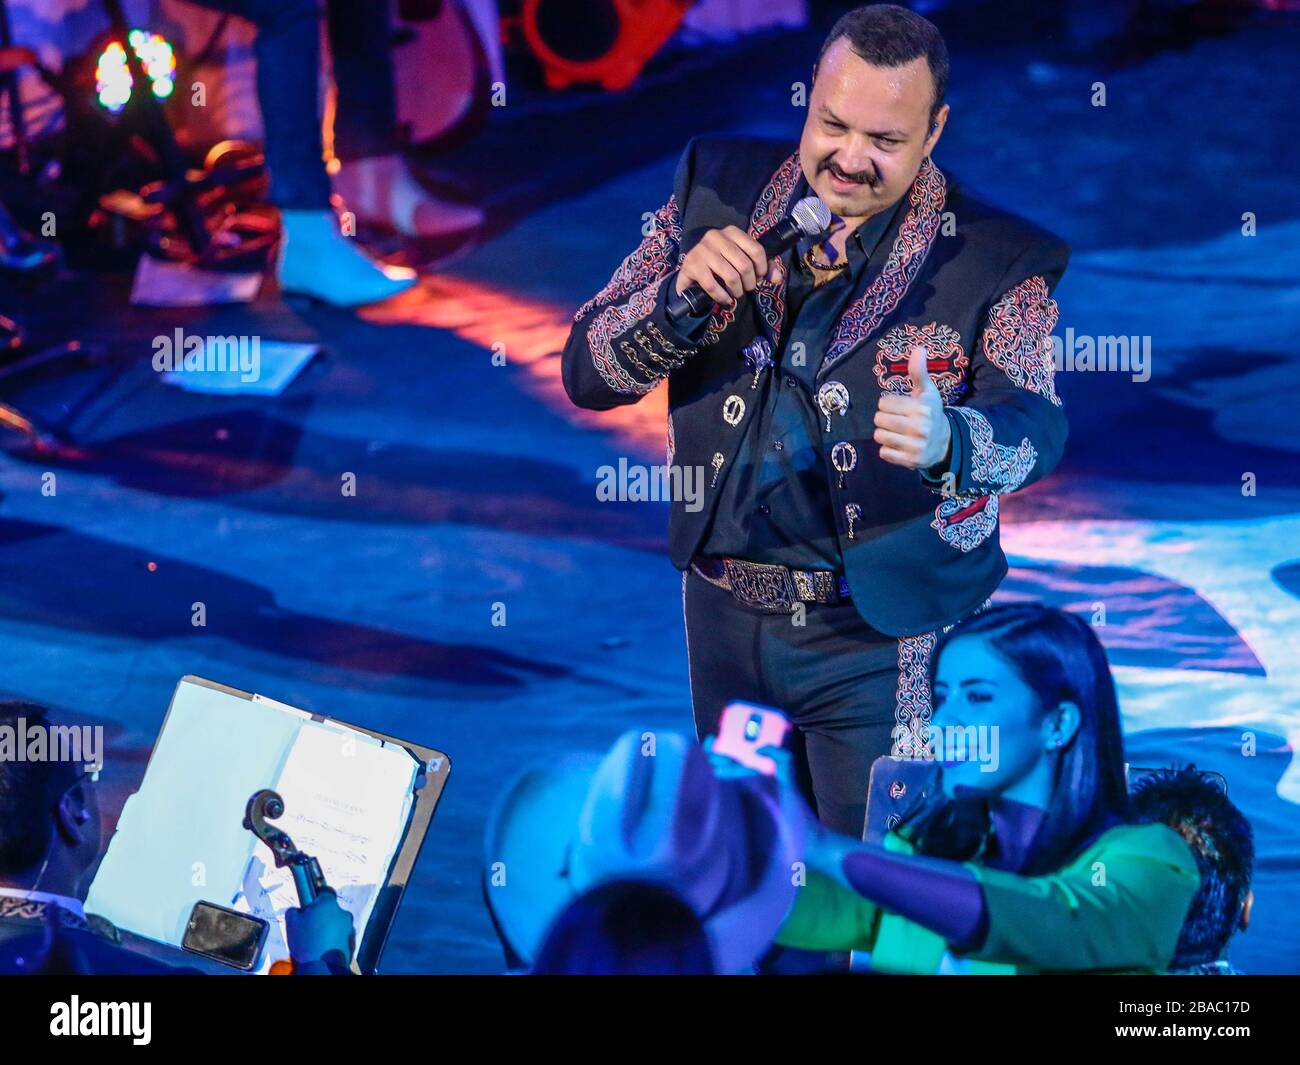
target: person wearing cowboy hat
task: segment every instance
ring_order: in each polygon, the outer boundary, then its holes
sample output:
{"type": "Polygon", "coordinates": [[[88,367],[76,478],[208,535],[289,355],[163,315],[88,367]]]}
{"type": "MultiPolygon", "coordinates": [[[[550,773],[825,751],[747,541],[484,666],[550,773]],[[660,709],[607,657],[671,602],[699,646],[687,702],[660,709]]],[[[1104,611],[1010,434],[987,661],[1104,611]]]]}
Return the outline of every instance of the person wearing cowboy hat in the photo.
{"type": "MultiPolygon", "coordinates": [[[[795,899],[796,866],[802,848],[801,821],[786,809],[768,777],[749,780],[718,779],[706,754],[694,741],[678,733],[634,730],[623,734],[605,755],[578,755],[528,768],[505,790],[490,819],[486,835],[484,889],[489,909],[507,952],[523,966],[533,966],[557,920],[578,900],[606,885],[654,885],[685,902],[702,926],[716,973],[749,972],[768,947],[795,899]]],[[[593,945],[592,954],[609,952],[593,945]]]]}

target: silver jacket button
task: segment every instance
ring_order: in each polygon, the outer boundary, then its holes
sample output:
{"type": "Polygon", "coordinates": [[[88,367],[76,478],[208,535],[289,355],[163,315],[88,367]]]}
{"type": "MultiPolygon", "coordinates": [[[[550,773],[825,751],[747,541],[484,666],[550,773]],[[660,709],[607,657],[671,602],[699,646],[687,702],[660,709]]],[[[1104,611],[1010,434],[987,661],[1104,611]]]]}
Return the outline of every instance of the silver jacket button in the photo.
{"type": "Polygon", "coordinates": [[[832,427],[831,422],[831,414],[845,415],[850,405],[850,394],[846,386],[837,381],[828,381],[821,386],[817,393],[817,402],[819,407],[826,419],[826,431],[830,432],[832,427]]]}
{"type": "Polygon", "coordinates": [[[846,474],[856,467],[858,458],[856,448],[850,443],[841,441],[833,446],[830,457],[833,466],[839,473],[838,486],[842,491],[846,486],[846,474]]]}
{"type": "Polygon", "coordinates": [[[744,417],[746,406],[744,400],[738,395],[730,395],[723,401],[722,412],[723,418],[726,423],[732,426],[737,426],[744,417]]]}

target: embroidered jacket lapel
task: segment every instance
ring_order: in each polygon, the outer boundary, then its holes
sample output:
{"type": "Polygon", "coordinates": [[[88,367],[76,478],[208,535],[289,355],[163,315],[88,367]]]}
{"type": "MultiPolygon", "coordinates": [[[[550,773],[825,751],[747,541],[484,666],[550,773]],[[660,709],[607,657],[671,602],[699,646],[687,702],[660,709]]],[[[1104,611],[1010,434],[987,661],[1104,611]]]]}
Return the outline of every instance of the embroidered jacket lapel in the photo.
{"type": "Polygon", "coordinates": [[[817,373],[819,379],[876,331],[885,317],[893,311],[913,283],[928,255],[940,226],[942,213],[946,198],[946,179],[928,157],[923,162],[910,190],[908,206],[885,264],[866,288],[845,310],[839,319],[817,373]]]}
{"type": "MultiPolygon", "coordinates": [[[[789,213],[792,198],[802,173],[797,151],[784,161],[771,178],[756,202],[748,228],[749,234],[756,239],[773,227],[789,213]]],[[[766,334],[774,349],[778,347],[785,322],[785,309],[786,273],[783,273],[779,284],[773,285],[765,278],[759,278],[755,293],[761,328],[766,334]]]]}

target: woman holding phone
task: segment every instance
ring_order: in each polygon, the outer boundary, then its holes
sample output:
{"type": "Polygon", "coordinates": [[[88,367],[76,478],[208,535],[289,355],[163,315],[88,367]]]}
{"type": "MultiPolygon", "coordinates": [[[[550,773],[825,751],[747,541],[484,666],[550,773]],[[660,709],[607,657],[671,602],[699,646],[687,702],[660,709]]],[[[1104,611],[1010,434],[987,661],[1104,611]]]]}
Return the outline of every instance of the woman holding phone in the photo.
{"type": "MultiPolygon", "coordinates": [[[[1200,876],[1187,843],[1163,824],[1130,825],[1120,718],[1114,685],[1103,648],[1087,624],[1074,616],[1033,603],[990,608],[942,635],[931,658],[934,740],[954,734],[992,738],[966,747],[995,752],[993,759],[941,761],[941,792],[921,801],[877,846],[829,832],[806,810],[806,881],[776,938],[776,944],[813,950],[869,952],[872,971],[899,973],[1160,972],[1167,967],[1200,876]]],[[[792,788],[785,751],[763,749],[777,760],[782,788],[792,788]]],[[[738,765],[714,753],[718,772],[740,773],[738,765]]]]}

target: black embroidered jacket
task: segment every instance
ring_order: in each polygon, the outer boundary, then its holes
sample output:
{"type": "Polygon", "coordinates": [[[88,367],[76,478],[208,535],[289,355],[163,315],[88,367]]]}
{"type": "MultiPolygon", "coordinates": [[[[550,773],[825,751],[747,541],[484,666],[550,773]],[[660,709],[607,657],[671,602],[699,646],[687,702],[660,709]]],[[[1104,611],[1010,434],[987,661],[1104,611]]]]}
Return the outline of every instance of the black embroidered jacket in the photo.
{"type": "MultiPolygon", "coordinates": [[[[1069,261],[1065,243],[1030,223],[965,195],[927,158],[883,240],[890,253],[871,264],[823,352],[810,353],[829,426],[821,440],[845,570],[854,603],[868,624],[889,635],[910,637],[946,626],[983,605],[1008,569],[998,538],[999,497],[1047,474],[1060,459],[1068,426],[1053,384],[1054,362],[1050,336],[1058,315],[1051,293],[1069,261]],[[880,392],[908,393],[907,354],[918,343],[929,351],[929,372],[943,398],[953,433],[951,472],[946,484],[930,483],[917,472],[882,461],[872,437],[880,392]]],[[[676,268],[686,252],[709,229],[735,225],[759,236],[787,214],[801,170],[787,143],[728,136],[695,139],[681,156],[671,197],[657,213],[652,233],[621,264],[605,287],[579,310],[563,354],[563,383],[574,404],[597,411],[635,402],[669,378],[668,463],[704,469],[705,507],[693,512],[674,500],[669,527],[672,563],[685,570],[699,548],[721,485],[736,457],[745,413],[739,414],[753,378],[753,341],[765,338],[775,350],[785,326],[783,288],[763,281],[732,310],[718,309],[694,345],[672,326],[664,310],[676,268]]]]}

